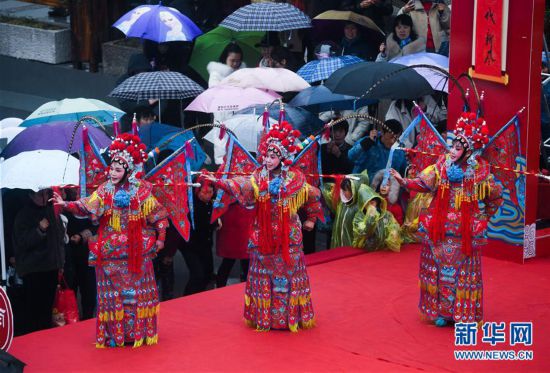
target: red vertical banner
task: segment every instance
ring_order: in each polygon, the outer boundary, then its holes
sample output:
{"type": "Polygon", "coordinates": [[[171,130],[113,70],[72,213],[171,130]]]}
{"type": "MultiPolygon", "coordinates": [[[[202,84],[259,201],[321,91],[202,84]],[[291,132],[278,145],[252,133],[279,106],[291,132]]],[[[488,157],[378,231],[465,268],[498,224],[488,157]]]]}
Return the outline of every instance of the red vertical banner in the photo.
{"type": "Polygon", "coordinates": [[[508,84],[508,76],[506,73],[506,60],[508,17],[509,0],[476,0],[474,11],[474,31],[472,47],[472,67],[470,70],[470,76],[480,79],[487,80],[504,84],[508,84]]]}

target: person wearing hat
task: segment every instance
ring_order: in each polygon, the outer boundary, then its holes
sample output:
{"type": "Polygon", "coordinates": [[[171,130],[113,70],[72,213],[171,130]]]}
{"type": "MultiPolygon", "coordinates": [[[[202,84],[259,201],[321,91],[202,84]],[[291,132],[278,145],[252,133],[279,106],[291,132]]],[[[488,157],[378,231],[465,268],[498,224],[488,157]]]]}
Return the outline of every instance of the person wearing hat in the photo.
{"type": "Polygon", "coordinates": [[[163,248],[168,224],[167,211],[152,194],[152,184],[142,179],[143,175],[143,165],[147,158],[146,148],[135,135],[124,133],[115,139],[108,150],[111,160],[108,181],[102,184],[89,196],[74,202],[65,202],[59,194],[55,193],[50,201],[76,216],[88,216],[94,221],[99,221],[98,235],[89,240],[90,253],[89,264],[95,266],[97,285],[97,303],[96,348],[123,346],[132,343],[134,347],[156,344],[158,339],[157,328],[157,317],[159,309],[159,302],[152,261],[158,251],[163,248]]]}
{"type": "MultiPolygon", "coordinates": [[[[371,130],[368,135],[358,140],[348,153],[348,157],[354,164],[353,173],[360,173],[366,169],[370,180],[372,180],[377,172],[386,167],[392,145],[396,142],[403,131],[401,123],[396,120],[391,119],[385,121],[381,129],[380,133],[375,129],[371,130]]],[[[392,165],[400,172],[404,174],[407,164],[404,152],[396,151],[393,155],[392,165]]]]}
{"type": "Polygon", "coordinates": [[[271,53],[275,47],[280,46],[280,42],[279,37],[277,32],[272,31],[268,31],[263,36],[259,43],[255,44],[255,47],[260,49],[262,57],[259,62],[258,67],[271,67],[271,53]]]}
{"type": "Polygon", "coordinates": [[[489,141],[487,122],[473,112],[465,112],[457,120],[454,132],[455,136],[448,154],[441,156],[436,163],[429,166],[412,179],[404,178],[395,170],[389,171],[406,190],[433,194],[433,198],[428,209],[421,210],[419,229],[423,243],[420,258],[419,280],[420,294],[419,309],[424,319],[434,322],[436,326],[444,326],[456,322],[470,322],[479,324],[483,322],[483,290],[481,260],[481,249],[487,242],[487,227],[490,217],[496,213],[503,202],[501,185],[495,181],[490,164],[480,155],[483,148],[489,141]]]}
{"type": "Polygon", "coordinates": [[[245,306],[244,317],[248,325],[258,330],[282,329],[296,332],[300,328],[312,328],[315,324],[309,279],[306,269],[303,248],[302,229],[312,231],[317,220],[323,218],[320,200],[321,194],[318,188],[308,184],[305,176],[298,167],[292,167],[293,160],[301,145],[298,141],[299,131],[292,129],[289,123],[284,121],[272,126],[270,131],[264,136],[259,147],[261,165],[249,176],[241,176],[225,179],[217,179],[213,174],[205,174],[203,180],[209,181],[229,194],[241,204],[248,207],[255,206],[256,214],[249,235],[248,249],[250,256],[250,262],[245,292],[245,306]],[[305,217],[303,225],[298,215],[298,209],[304,210],[305,217]]]}

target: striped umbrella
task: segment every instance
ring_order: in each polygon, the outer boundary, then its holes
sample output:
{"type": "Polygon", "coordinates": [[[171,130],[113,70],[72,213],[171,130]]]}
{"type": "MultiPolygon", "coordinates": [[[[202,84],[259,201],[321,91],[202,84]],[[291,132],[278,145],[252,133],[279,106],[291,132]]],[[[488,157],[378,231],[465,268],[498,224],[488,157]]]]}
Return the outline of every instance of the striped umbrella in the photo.
{"type": "Polygon", "coordinates": [[[238,9],[222,21],[219,25],[235,31],[281,31],[305,28],[311,28],[311,19],[297,8],[290,4],[284,3],[275,3],[267,2],[265,3],[256,3],[244,6],[238,9]]]}
{"type": "Polygon", "coordinates": [[[345,66],[361,62],[364,62],[361,58],[354,56],[346,55],[344,56],[340,56],[327,58],[323,58],[309,62],[297,71],[297,74],[301,76],[306,82],[311,83],[327,79],[335,71],[345,66]]]}

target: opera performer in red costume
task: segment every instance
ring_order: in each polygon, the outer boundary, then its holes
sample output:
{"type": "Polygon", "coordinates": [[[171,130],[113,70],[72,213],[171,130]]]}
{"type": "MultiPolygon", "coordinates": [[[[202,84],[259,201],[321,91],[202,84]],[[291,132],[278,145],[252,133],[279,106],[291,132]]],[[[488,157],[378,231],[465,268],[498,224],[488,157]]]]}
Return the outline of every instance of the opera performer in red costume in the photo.
{"type": "Polygon", "coordinates": [[[294,129],[286,122],[274,125],[262,140],[259,149],[262,165],[249,176],[218,180],[213,175],[207,174],[202,176],[215,184],[217,188],[222,188],[244,206],[256,206],[256,214],[250,234],[249,243],[250,265],[246,284],[244,317],[247,324],[259,330],[286,329],[296,332],[300,328],[312,328],[315,324],[310,285],[305,265],[302,238],[302,226],[296,210],[302,209],[307,217],[303,225],[305,230],[312,230],[317,219],[322,219],[319,189],[308,184],[304,175],[297,167],[290,167],[293,158],[299,148],[295,145],[300,132],[294,129]]]}
{"type": "Polygon", "coordinates": [[[464,113],[457,122],[454,133],[456,137],[448,154],[439,158],[436,163],[426,168],[415,179],[404,179],[394,169],[390,171],[400,184],[410,191],[433,193],[434,197],[428,209],[420,217],[420,232],[423,239],[419,271],[420,295],[419,310],[429,320],[434,321],[437,326],[443,326],[451,322],[481,322],[483,318],[483,293],[481,263],[481,246],[486,244],[486,232],[489,219],[503,202],[501,185],[496,183],[486,160],[479,156],[482,149],[489,141],[487,123],[481,118],[476,118],[475,113],[464,113]]]}
{"type": "Polygon", "coordinates": [[[163,248],[168,223],[166,210],[151,193],[153,185],[143,179],[142,167],[147,158],[144,145],[140,142],[139,137],[129,134],[122,134],[113,141],[109,151],[111,162],[108,181],[100,185],[90,196],[74,202],[64,202],[61,196],[55,192],[52,201],[67,211],[77,216],[87,216],[94,221],[100,221],[97,239],[90,243],[90,251],[89,264],[95,266],[97,285],[97,301],[96,348],[130,345],[136,346],[157,344],[157,316],[159,309],[158,293],[152,263],[157,251],[163,248]]]}

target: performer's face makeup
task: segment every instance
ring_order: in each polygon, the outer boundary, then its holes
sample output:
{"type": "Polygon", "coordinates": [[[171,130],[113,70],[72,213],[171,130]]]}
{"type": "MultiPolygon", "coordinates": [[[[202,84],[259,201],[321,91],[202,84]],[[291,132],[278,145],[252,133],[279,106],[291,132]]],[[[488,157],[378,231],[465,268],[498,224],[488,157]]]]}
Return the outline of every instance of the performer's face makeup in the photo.
{"type": "Polygon", "coordinates": [[[110,169],[109,173],[111,181],[115,184],[116,184],[120,183],[123,179],[125,174],[125,170],[122,165],[118,164],[120,163],[113,162],[110,167],[110,169]]]}
{"type": "Polygon", "coordinates": [[[274,152],[270,151],[269,151],[264,158],[264,163],[268,171],[272,171],[276,169],[280,164],[280,159],[274,152]]]}
{"type": "Polygon", "coordinates": [[[456,163],[457,162],[462,159],[462,157],[465,151],[464,146],[459,141],[455,141],[452,146],[450,150],[450,155],[451,161],[456,163]]]}

